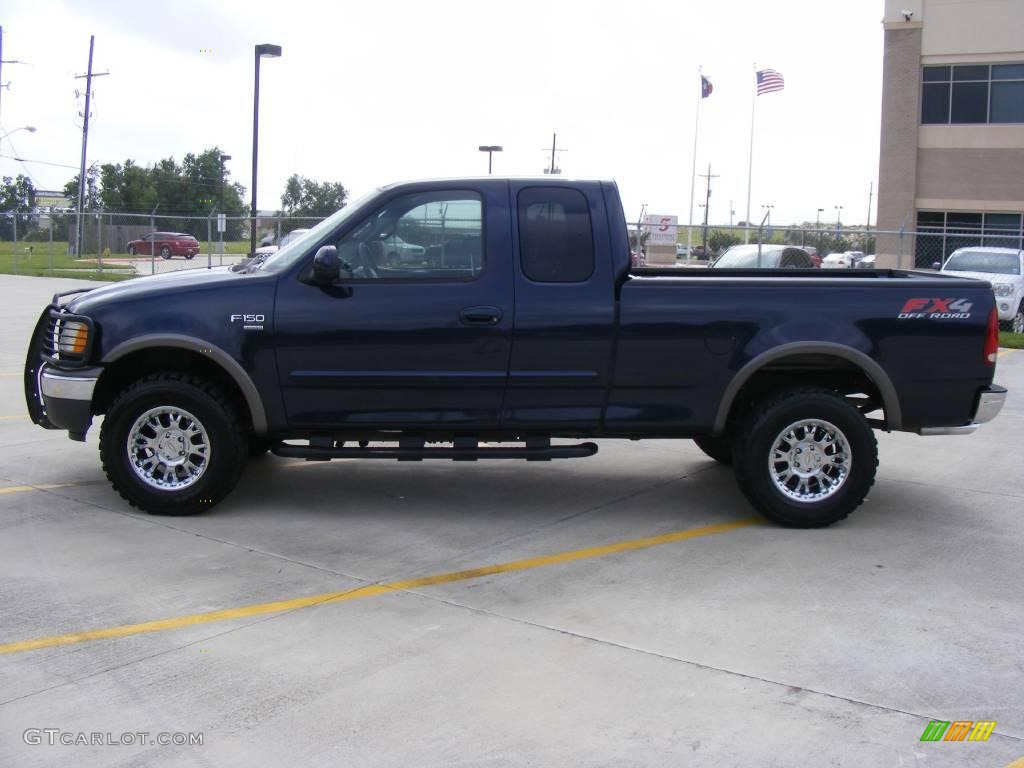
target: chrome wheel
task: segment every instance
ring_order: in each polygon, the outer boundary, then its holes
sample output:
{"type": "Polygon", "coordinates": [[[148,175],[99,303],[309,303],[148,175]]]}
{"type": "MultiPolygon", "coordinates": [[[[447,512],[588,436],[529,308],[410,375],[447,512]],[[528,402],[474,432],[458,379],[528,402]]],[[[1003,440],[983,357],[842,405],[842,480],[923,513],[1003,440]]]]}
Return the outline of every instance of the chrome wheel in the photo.
{"type": "Polygon", "coordinates": [[[1024,333],[1024,306],[1021,306],[1012,321],[1012,331],[1015,333],[1024,333]]]}
{"type": "Polygon", "coordinates": [[[126,446],[129,462],[135,473],[146,485],[161,490],[180,490],[194,484],[204,473],[210,461],[210,443],[206,430],[198,419],[186,410],[169,406],[159,406],[148,410],[139,416],[130,430],[126,446]]]}
{"type": "Polygon", "coordinates": [[[773,442],[768,461],[768,470],[775,487],[788,498],[799,502],[810,503],[820,501],[838,492],[849,478],[852,465],[852,452],[846,437],[841,430],[830,422],[816,419],[806,419],[791,424],[780,432],[773,442]]]}

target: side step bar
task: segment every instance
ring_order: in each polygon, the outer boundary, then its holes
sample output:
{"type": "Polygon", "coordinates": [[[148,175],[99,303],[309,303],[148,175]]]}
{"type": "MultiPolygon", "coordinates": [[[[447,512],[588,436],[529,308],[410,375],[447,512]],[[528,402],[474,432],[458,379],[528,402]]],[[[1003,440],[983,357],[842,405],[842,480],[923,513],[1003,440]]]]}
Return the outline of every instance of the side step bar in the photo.
{"type": "MultiPolygon", "coordinates": [[[[337,448],[326,445],[290,445],[282,442],[272,446],[271,450],[276,456],[324,461],[334,459],[396,459],[400,461],[420,461],[424,459],[448,459],[458,461],[475,461],[481,459],[525,459],[529,461],[549,461],[553,459],[584,458],[596,454],[599,448],[595,443],[589,442],[573,445],[563,445],[551,446],[549,441],[544,441],[545,445],[530,445],[531,441],[525,446],[485,448],[478,447],[474,439],[471,446],[460,447],[457,440],[455,447],[444,447],[432,448],[421,445],[404,447],[400,443],[399,447],[342,447],[344,443],[339,443],[337,448]]],[[[310,442],[328,442],[315,440],[310,442]]]]}

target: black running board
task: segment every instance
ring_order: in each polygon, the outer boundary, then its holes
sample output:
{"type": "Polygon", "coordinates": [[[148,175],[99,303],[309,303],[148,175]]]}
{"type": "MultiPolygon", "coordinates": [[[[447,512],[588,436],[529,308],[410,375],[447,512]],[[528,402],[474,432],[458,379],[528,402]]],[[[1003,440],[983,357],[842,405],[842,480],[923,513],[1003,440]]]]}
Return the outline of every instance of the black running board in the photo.
{"type": "Polygon", "coordinates": [[[582,444],[539,447],[458,448],[454,447],[423,448],[381,447],[319,447],[281,443],[272,446],[271,450],[276,456],[314,460],[349,459],[390,459],[409,461],[419,461],[425,459],[446,459],[458,461],[475,461],[481,459],[525,459],[529,461],[548,461],[555,459],[584,458],[596,454],[599,448],[595,443],[587,442],[582,444]]]}

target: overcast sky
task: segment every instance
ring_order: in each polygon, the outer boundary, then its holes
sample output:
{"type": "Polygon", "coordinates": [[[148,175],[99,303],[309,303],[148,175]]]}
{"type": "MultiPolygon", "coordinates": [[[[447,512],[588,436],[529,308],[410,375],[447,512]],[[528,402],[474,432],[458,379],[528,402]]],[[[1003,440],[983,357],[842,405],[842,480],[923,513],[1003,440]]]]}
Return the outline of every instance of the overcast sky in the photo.
{"type": "MultiPolygon", "coordinates": [[[[501,144],[506,150],[495,158],[495,173],[534,176],[545,168],[553,130],[567,151],[558,158],[565,176],[616,178],[631,219],[645,202],[649,213],[688,215],[699,65],[715,87],[702,103],[697,172],[713,167],[712,222],[728,222],[731,199],[737,222],[745,217],[754,66],[775,69],[785,76],[785,91],[757,97],[752,218],[760,219],[762,204],[774,203],[773,222],[814,219],[816,208],[825,208],[823,220],[835,221],[834,205],[844,205],[843,222],[864,223],[870,184],[877,179],[883,0],[735,0],[723,2],[552,0],[313,2],[186,0],[163,2],[5,0],[3,58],[30,62],[30,66],[4,65],[0,122],[4,131],[35,124],[37,133],[19,132],[2,141],[0,153],[77,167],[80,155],[79,74],[85,72],[90,34],[96,34],[95,70],[112,72],[97,81],[87,162],[135,160],[144,164],[217,145],[232,155],[230,177],[250,187],[254,43],[282,44],[282,59],[264,59],[261,74],[259,208],[277,208],[285,180],[292,173],[343,183],[354,195],[395,180],[485,174],[486,162],[477,145],[501,144]]],[[[0,158],[4,177],[29,170],[39,188],[60,189],[76,170],[0,158]]],[[[697,202],[703,202],[702,179],[698,178],[697,202]]]]}

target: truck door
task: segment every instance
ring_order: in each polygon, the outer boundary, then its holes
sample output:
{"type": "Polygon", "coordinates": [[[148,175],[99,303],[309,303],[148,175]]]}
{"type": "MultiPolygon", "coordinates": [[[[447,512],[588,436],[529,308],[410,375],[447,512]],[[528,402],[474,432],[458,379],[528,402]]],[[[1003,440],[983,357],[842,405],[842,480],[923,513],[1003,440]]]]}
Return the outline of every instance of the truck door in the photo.
{"type": "Polygon", "coordinates": [[[343,264],[342,278],[333,286],[322,287],[283,277],[278,287],[274,328],[280,382],[289,424],[300,428],[347,428],[458,429],[494,425],[498,420],[507,374],[513,317],[510,215],[506,182],[462,183],[448,190],[435,185],[410,185],[382,198],[378,208],[331,239],[343,264]],[[402,243],[400,259],[391,258],[397,243],[402,243]]]}
{"type": "Polygon", "coordinates": [[[509,378],[502,414],[503,426],[586,429],[599,428],[610,374],[615,312],[612,260],[604,202],[599,183],[560,184],[546,181],[513,183],[511,189],[516,219],[513,235],[516,244],[515,273],[515,320],[509,378]]]}

